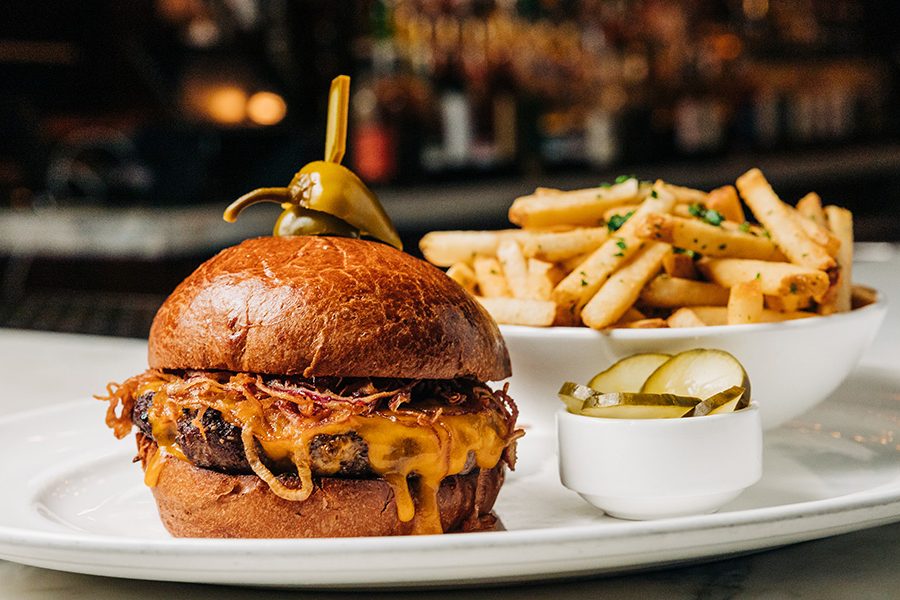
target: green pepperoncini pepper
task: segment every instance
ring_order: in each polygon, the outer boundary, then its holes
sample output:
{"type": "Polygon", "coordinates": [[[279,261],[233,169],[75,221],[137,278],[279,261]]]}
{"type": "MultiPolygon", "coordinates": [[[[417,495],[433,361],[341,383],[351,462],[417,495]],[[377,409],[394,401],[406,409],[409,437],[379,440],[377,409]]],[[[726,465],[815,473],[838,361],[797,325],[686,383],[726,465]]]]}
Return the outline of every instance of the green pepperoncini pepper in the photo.
{"type": "Polygon", "coordinates": [[[340,76],[332,82],[326,143],[325,161],[314,161],[304,166],[294,177],[287,188],[260,188],[242,196],[227,207],[222,218],[233,223],[244,208],[260,202],[280,203],[284,210],[276,223],[273,234],[277,236],[306,235],[331,235],[349,237],[369,236],[402,250],[402,244],[398,234],[377,198],[353,172],[339,164],[344,154],[346,131],[347,107],[349,95],[349,77],[340,76]]]}

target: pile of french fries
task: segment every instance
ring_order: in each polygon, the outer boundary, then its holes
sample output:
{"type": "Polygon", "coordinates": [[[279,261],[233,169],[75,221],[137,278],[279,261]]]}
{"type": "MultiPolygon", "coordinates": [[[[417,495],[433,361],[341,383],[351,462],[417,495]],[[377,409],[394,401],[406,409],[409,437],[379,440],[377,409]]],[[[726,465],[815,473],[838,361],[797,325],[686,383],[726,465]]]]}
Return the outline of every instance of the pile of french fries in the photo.
{"type": "Polygon", "coordinates": [[[509,210],[509,220],[521,228],[492,231],[431,231],[419,244],[427,261],[447,269],[447,274],[473,294],[498,323],[537,326],[588,326],[595,329],[618,328],[686,327],[783,321],[847,311],[873,300],[873,291],[852,285],[853,221],[851,211],[832,205],[824,207],[817,193],[806,194],[794,207],[780,200],[759,169],[751,169],[729,185],[707,192],[663,182],[643,182],[633,177],[619,177],[614,184],[572,191],[538,188],[533,194],[515,199],[509,210]],[[741,198],[754,219],[748,220],[741,198]]]}

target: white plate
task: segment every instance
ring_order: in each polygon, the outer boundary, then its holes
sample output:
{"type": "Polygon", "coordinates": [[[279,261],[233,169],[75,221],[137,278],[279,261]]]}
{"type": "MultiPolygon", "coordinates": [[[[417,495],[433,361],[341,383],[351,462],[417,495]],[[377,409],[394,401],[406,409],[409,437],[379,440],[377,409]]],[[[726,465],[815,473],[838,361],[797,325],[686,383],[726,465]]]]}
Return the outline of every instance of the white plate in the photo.
{"type": "MultiPolygon", "coordinates": [[[[425,537],[304,540],[194,540],[169,538],[159,523],[149,491],[143,485],[139,467],[131,464],[134,442],[116,441],[102,423],[102,404],[82,401],[0,420],[0,480],[7,486],[0,497],[0,558],[59,570],[129,578],[210,583],[342,588],[453,586],[482,582],[521,581],[617,572],[683,562],[706,560],[840,533],[900,520],[900,374],[890,370],[863,366],[831,398],[801,419],[766,435],[764,479],[716,514],[646,522],[619,521],[602,515],[558,482],[554,442],[549,432],[533,431],[523,440],[519,471],[510,477],[495,508],[509,531],[425,537]]],[[[685,457],[685,469],[702,468],[702,457],[685,457]]]]}

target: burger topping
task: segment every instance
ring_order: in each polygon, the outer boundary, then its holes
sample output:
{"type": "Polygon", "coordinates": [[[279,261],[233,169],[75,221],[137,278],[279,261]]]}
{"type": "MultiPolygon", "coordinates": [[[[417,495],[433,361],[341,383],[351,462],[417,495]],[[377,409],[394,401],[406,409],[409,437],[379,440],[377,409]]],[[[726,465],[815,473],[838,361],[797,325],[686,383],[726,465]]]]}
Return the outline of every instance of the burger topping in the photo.
{"type": "Polygon", "coordinates": [[[180,374],[152,370],[109,388],[107,423],[120,438],[130,433],[133,416],[144,433],[150,433],[159,446],[203,467],[204,456],[192,448],[187,458],[178,446],[191,426],[212,449],[229,444],[233,449],[239,431],[244,461],[224,466],[228,469],[248,465],[279,497],[302,502],[313,492],[312,474],[338,474],[347,457],[364,446],[369,469],[392,485],[400,521],[410,521],[415,517],[415,529],[420,533],[441,532],[435,494],[444,478],[473,468],[491,469],[502,459],[513,463],[513,441],[522,434],[514,428],[516,408],[503,391],[493,392],[485,385],[471,380],[425,381],[323,378],[313,379],[269,379],[245,373],[191,372],[180,374]],[[300,485],[292,485],[294,478],[279,477],[275,472],[289,464],[300,485]],[[328,451],[321,450],[328,441],[334,446],[328,451]],[[357,449],[342,455],[338,449],[357,449]],[[415,501],[409,488],[412,476],[415,501]]]}
{"type": "Polygon", "coordinates": [[[342,75],[333,79],[330,92],[326,140],[325,160],[310,162],[299,170],[287,187],[260,188],[243,195],[227,207],[222,218],[233,223],[243,209],[259,202],[272,202],[280,204],[284,210],[277,221],[273,232],[274,236],[307,235],[330,235],[348,237],[370,237],[402,250],[401,239],[375,194],[351,171],[340,164],[345,151],[350,78],[342,75]]]}

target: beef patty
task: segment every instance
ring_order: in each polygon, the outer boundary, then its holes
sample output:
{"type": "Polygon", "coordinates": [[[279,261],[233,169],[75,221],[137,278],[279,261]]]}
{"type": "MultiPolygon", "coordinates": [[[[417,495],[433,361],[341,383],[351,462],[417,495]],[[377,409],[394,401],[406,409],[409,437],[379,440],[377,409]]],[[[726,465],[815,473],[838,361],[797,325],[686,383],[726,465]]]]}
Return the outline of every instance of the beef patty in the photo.
{"type": "MultiPolygon", "coordinates": [[[[197,426],[197,411],[184,409],[177,423],[176,442],[187,459],[195,466],[229,474],[253,474],[252,470],[246,458],[240,428],[224,420],[220,412],[213,409],[205,410],[200,419],[200,427],[197,426]]],[[[335,435],[321,434],[312,438],[309,450],[313,475],[355,478],[373,478],[378,476],[371,471],[368,459],[368,445],[356,432],[335,435]]],[[[153,392],[148,392],[136,398],[131,418],[140,431],[153,439],[152,428],[148,419],[148,413],[153,401],[153,392]]],[[[278,474],[292,471],[292,465],[273,463],[266,459],[265,453],[258,446],[258,453],[269,469],[278,474]]],[[[461,474],[466,474],[475,467],[474,456],[471,452],[461,474]]]]}

